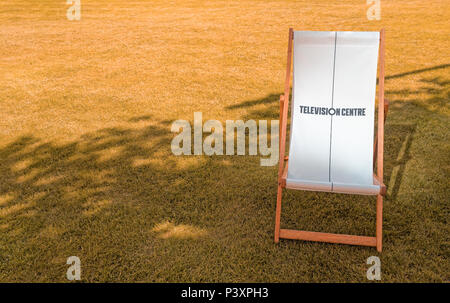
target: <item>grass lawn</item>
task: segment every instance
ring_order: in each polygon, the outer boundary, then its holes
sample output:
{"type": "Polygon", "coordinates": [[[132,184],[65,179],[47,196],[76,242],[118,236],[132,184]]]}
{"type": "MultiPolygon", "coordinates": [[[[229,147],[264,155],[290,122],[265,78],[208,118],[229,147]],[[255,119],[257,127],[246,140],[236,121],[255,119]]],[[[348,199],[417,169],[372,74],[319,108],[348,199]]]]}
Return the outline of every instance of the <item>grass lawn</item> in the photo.
{"type": "MultiPolygon", "coordinates": [[[[337,1],[156,1],[82,0],[81,21],[67,21],[65,1],[1,0],[0,7],[0,281],[17,282],[66,281],[67,257],[74,255],[81,258],[82,281],[215,282],[366,282],[367,258],[374,255],[382,259],[382,282],[449,281],[450,234],[449,221],[450,123],[449,1],[382,0],[381,21],[367,21],[365,0],[337,1]],[[203,112],[203,120],[278,119],[278,96],[283,92],[288,30],[289,26],[299,30],[386,30],[386,96],[391,102],[385,133],[385,180],[388,190],[384,205],[384,241],[381,255],[373,248],[283,240],[277,245],[273,241],[277,178],[277,167],[261,167],[259,156],[174,156],[171,152],[171,123],[178,119],[193,120],[194,111],[203,112]]],[[[375,235],[375,198],[297,191],[284,191],[282,227],[319,231],[365,235],[375,235]]]]}

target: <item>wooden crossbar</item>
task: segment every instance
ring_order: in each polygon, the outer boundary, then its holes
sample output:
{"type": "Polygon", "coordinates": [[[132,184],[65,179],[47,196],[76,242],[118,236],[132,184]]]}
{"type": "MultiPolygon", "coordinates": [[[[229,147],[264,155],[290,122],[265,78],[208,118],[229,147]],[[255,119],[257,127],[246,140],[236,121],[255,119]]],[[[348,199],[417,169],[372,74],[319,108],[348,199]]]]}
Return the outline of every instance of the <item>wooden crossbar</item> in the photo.
{"type": "Polygon", "coordinates": [[[305,231],[286,229],[280,229],[280,238],[296,240],[323,242],[332,243],[353,245],[370,246],[376,247],[376,237],[360,236],[353,235],[339,234],[317,232],[305,231]]]}

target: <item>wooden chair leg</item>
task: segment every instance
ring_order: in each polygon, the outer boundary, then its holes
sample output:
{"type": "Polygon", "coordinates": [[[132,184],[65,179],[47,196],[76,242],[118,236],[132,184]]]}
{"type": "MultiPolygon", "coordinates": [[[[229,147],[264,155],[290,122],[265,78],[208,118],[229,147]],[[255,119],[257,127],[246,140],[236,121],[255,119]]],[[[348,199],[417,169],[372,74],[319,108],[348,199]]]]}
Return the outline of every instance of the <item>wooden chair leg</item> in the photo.
{"type": "Polygon", "coordinates": [[[383,210],[383,196],[378,194],[377,198],[376,215],[376,243],[377,251],[380,252],[382,251],[382,222],[383,218],[382,214],[383,210]]]}
{"type": "Polygon", "coordinates": [[[277,198],[276,210],[275,227],[275,237],[274,239],[275,243],[278,243],[279,241],[280,228],[281,210],[282,191],[282,188],[280,184],[278,185],[277,198]]]}

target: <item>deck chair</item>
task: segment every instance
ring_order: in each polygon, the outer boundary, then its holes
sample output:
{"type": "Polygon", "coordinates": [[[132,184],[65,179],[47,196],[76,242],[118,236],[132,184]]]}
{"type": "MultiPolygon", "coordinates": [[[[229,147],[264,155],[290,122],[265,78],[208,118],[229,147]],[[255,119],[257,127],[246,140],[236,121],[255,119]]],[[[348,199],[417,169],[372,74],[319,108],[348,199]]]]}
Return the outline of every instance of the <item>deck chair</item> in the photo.
{"type": "Polygon", "coordinates": [[[383,155],[384,123],[388,108],[388,103],[384,98],[384,30],[377,32],[340,32],[294,31],[290,28],[289,35],[287,65],[284,95],[280,95],[280,139],[278,183],[275,225],[275,242],[279,243],[279,238],[369,246],[376,247],[381,253],[382,247],[382,205],[386,187],[383,183],[383,155]],[[282,193],[283,188],[288,189],[377,196],[376,217],[376,237],[349,235],[285,229],[280,229],[282,193]],[[285,154],[291,70],[293,64],[292,96],[289,155],[285,154]],[[378,119],[377,134],[374,138],[375,104],[378,53],[379,59],[378,119]],[[377,174],[373,173],[377,161],[377,174]]]}

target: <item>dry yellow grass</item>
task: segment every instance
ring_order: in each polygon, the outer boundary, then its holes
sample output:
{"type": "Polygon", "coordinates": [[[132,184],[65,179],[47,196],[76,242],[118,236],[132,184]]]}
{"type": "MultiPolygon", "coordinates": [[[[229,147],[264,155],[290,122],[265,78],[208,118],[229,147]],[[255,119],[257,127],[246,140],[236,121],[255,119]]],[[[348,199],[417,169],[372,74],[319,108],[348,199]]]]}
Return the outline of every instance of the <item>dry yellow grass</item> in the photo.
{"type": "MultiPolygon", "coordinates": [[[[445,1],[382,0],[382,17],[380,21],[367,21],[365,0],[339,1],[153,1],[83,0],[81,21],[67,21],[65,1],[2,0],[0,4],[0,265],[0,281],[65,281],[66,257],[76,255],[81,258],[84,281],[317,281],[366,281],[367,257],[377,254],[375,249],[290,241],[272,244],[276,190],[276,168],[260,167],[258,157],[174,157],[170,151],[170,123],[178,119],[192,120],[194,111],[203,111],[203,119],[269,119],[277,117],[277,99],[283,88],[288,28],[314,30],[387,30],[386,95],[392,102],[387,122],[385,179],[389,189],[385,205],[385,231],[384,250],[381,256],[383,281],[448,281],[449,265],[449,105],[449,3],[445,1]]],[[[281,224],[294,228],[373,235],[375,200],[343,195],[291,192],[287,196],[281,224]]]]}

